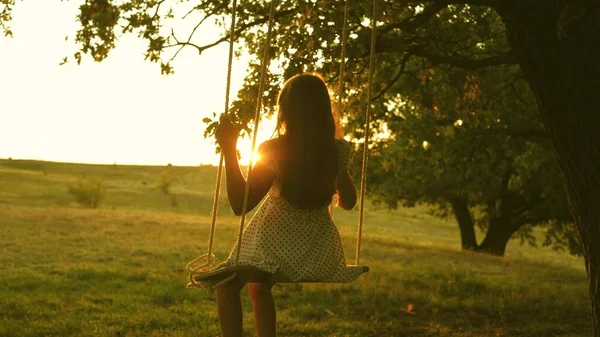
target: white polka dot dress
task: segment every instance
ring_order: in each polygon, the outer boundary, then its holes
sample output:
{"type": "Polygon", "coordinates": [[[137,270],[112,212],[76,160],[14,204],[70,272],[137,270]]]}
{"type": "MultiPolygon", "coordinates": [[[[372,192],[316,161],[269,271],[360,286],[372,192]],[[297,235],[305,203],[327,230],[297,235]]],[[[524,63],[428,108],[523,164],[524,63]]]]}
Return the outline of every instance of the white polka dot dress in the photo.
{"type": "MultiPolygon", "coordinates": [[[[280,194],[280,180],[276,178],[267,196],[244,231],[240,251],[239,265],[252,266],[269,273],[279,275],[293,282],[311,281],[324,282],[351,282],[364,272],[362,267],[346,265],[341,239],[338,231],[328,211],[327,205],[321,208],[309,210],[296,208],[286,201],[280,194]]],[[[337,140],[339,171],[348,169],[351,146],[347,141],[337,140]]],[[[225,264],[232,266],[235,262],[237,243],[225,264]]],[[[261,146],[261,151],[268,159],[269,141],[261,146]]],[[[270,164],[277,177],[278,170],[276,162],[270,164]]]]}

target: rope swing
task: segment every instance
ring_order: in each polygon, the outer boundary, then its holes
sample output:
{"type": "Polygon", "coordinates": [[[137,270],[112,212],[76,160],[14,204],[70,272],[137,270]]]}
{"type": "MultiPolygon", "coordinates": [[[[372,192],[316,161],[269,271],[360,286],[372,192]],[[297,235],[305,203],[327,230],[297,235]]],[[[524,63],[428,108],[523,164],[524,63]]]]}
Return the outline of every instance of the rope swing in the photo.
{"type": "Polygon", "coordinates": [[[364,210],[366,190],[368,155],[368,147],[370,132],[370,124],[372,89],[372,84],[373,80],[376,37],[376,19],[377,7],[376,9],[377,0],[373,0],[372,8],[371,27],[371,37],[369,63],[367,95],[367,102],[365,114],[365,139],[363,145],[363,151],[361,173],[360,202],[358,225],[358,230],[356,248],[355,264],[359,266],[361,248],[362,234],[364,219],[364,210]]]}
{"type": "MultiPolygon", "coordinates": [[[[189,273],[190,282],[187,286],[198,286],[194,281],[194,277],[200,273],[210,271],[215,260],[215,256],[213,253],[214,240],[220,195],[223,169],[224,165],[224,155],[221,151],[217,173],[215,191],[211,214],[211,228],[209,237],[208,252],[189,262],[186,267],[189,273]]],[[[230,91],[233,57],[233,50],[235,37],[237,0],[232,0],[231,13],[231,19],[229,43],[228,66],[226,80],[225,100],[224,113],[227,114],[229,110],[230,91]]]]}
{"type": "MultiPolygon", "coordinates": [[[[189,279],[188,287],[205,288],[216,288],[235,278],[238,271],[247,271],[258,270],[254,267],[239,265],[240,252],[248,205],[250,181],[249,169],[246,174],[246,180],[242,212],[239,225],[238,237],[235,261],[233,266],[212,269],[212,264],[216,261],[213,252],[214,239],[221,186],[224,158],[221,152],[211,216],[211,228],[209,238],[208,252],[193,260],[187,264],[189,279]]],[[[372,83],[375,52],[376,6],[377,0],[373,0],[373,11],[371,21],[372,26],[369,65],[369,76],[367,94],[367,100],[365,128],[365,137],[363,148],[360,193],[360,199],[355,265],[350,267],[362,268],[364,273],[369,270],[367,266],[359,266],[364,214],[364,209],[366,190],[366,180],[369,136],[370,132],[370,104],[372,92],[372,83]]],[[[257,135],[262,105],[263,88],[270,59],[269,55],[270,45],[274,23],[274,17],[277,0],[272,0],[270,6],[267,35],[265,41],[264,52],[261,64],[257,103],[255,113],[252,142],[251,153],[255,151],[257,135]]],[[[224,113],[227,114],[229,107],[230,87],[233,49],[235,36],[237,0],[232,0],[231,11],[231,22],[229,44],[229,53],[224,113]]],[[[346,52],[346,46],[348,34],[348,16],[349,0],[345,0],[342,39],[342,46],[340,66],[340,77],[338,103],[338,108],[341,113],[343,101],[343,86],[346,52]]],[[[301,280],[302,283],[315,282],[325,282],[317,280],[301,280]]],[[[277,282],[290,282],[286,280],[277,280],[277,282]]],[[[248,168],[251,168],[251,156],[248,168]]]]}

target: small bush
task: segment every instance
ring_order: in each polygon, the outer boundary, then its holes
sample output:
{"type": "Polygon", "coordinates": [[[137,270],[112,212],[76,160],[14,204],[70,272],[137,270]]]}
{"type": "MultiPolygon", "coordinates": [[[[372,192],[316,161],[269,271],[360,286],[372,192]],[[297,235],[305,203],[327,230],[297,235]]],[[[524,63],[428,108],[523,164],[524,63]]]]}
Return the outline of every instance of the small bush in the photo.
{"type": "Polygon", "coordinates": [[[171,187],[175,181],[169,174],[162,174],[161,179],[158,184],[158,188],[162,193],[166,195],[170,195],[171,191],[171,187]]]}
{"type": "Polygon", "coordinates": [[[176,179],[173,172],[171,166],[172,168],[171,164],[168,164],[167,168],[162,172],[157,187],[163,194],[167,196],[171,194],[171,189],[172,185],[176,182],[176,179]]]}
{"type": "Polygon", "coordinates": [[[70,186],[68,192],[73,195],[77,203],[82,206],[90,208],[96,208],[104,201],[105,193],[105,189],[103,186],[103,179],[94,179],[90,178],[82,177],[75,183],[70,186]]]}
{"type": "Polygon", "coordinates": [[[170,202],[172,207],[178,207],[178,201],[175,195],[173,194],[171,189],[173,185],[177,180],[173,171],[172,170],[172,166],[169,162],[166,169],[161,173],[160,179],[157,185],[158,190],[162,192],[166,196],[170,197],[170,202]]]}

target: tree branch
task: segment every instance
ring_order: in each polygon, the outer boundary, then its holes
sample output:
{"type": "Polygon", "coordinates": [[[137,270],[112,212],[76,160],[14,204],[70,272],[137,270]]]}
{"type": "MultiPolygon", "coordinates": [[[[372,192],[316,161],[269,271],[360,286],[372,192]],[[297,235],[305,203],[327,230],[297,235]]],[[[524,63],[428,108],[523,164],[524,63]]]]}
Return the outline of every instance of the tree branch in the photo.
{"type": "MultiPolygon", "coordinates": [[[[489,94],[482,107],[483,110],[487,110],[489,105],[493,100],[498,98],[503,91],[510,87],[514,87],[516,81],[520,79],[520,77],[519,76],[515,76],[512,80],[512,81],[495,90],[490,94],[489,94]]],[[[523,104],[525,104],[523,100],[519,98],[523,104]]]]}
{"type": "Polygon", "coordinates": [[[502,135],[534,141],[545,140],[550,139],[546,131],[542,129],[521,130],[499,129],[491,129],[486,129],[485,132],[489,134],[498,135],[502,135]]]}
{"type": "MultiPolygon", "coordinates": [[[[229,36],[227,34],[213,42],[205,45],[200,46],[189,42],[177,42],[177,43],[165,46],[165,48],[177,46],[190,46],[196,48],[200,54],[207,49],[211,48],[229,40],[229,36]]],[[[234,40],[237,40],[243,32],[252,27],[268,22],[269,18],[267,16],[242,25],[236,28],[234,40]]],[[[274,15],[275,19],[276,19],[295,13],[293,9],[278,11],[274,15]]]]}
{"type": "MultiPolygon", "coordinates": [[[[176,45],[180,46],[178,49],[171,58],[171,61],[175,59],[176,57],[185,46],[193,46],[199,49],[200,49],[200,47],[196,45],[191,43],[191,40],[195,33],[198,28],[204,23],[206,19],[213,15],[213,13],[209,14],[208,14],[198,22],[189,35],[187,41],[182,43],[177,39],[173,30],[172,28],[171,31],[171,35],[174,39],[176,41],[176,45]]],[[[201,53],[201,51],[198,52],[201,53]]]]}
{"type": "Polygon", "coordinates": [[[153,16],[154,20],[158,15],[158,12],[161,6],[165,1],[166,0],[162,0],[157,3],[155,11],[153,16]]]}
{"type": "MultiPolygon", "coordinates": [[[[198,49],[201,54],[201,47],[191,43],[191,38],[192,39],[196,31],[208,18],[213,16],[217,11],[225,8],[228,6],[228,2],[224,2],[219,6],[214,8],[214,10],[206,14],[195,26],[192,30],[188,37],[187,41],[182,43],[178,40],[172,28],[171,30],[171,35],[176,42],[176,44],[167,46],[165,47],[175,46],[179,46],[178,50],[173,55],[170,60],[174,60],[184,47],[188,46],[192,46],[198,49]]],[[[183,20],[194,11],[198,9],[198,6],[196,6],[183,16],[183,20]]]]}
{"type": "Polygon", "coordinates": [[[405,67],[408,60],[412,55],[407,53],[403,57],[401,61],[401,65],[399,71],[389,83],[388,82],[385,88],[384,88],[378,93],[373,97],[371,101],[375,101],[385,94],[389,89],[394,86],[394,85],[400,78],[403,74],[407,74],[409,72],[405,72],[405,67]]]}
{"type": "Polygon", "coordinates": [[[413,16],[406,18],[399,22],[386,25],[378,29],[378,31],[384,34],[394,29],[399,29],[405,31],[410,31],[415,29],[421,26],[431,19],[435,15],[445,8],[447,8],[448,4],[443,3],[435,3],[431,5],[426,7],[423,11],[413,16]]]}
{"type": "Polygon", "coordinates": [[[376,53],[395,53],[402,54],[407,53],[424,58],[435,64],[445,64],[468,70],[475,70],[492,66],[503,65],[514,65],[518,64],[518,60],[512,51],[485,58],[474,59],[457,56],[449,56],[433,50],[429,47],[425,45],[416,43],[416,41],[404,38],[401,36],[383,36],[379,35],[376,47],[376,53]]]}
{"type": "Polygon", "coordinates": [[[416,56],[423,57],[436,64],[445,64],[468,70],[475,70],[492,66],[518,64],[517,58],[510,53],[479,59],[472,59],[455,57],[434,53],[436,52],[429,51],[423,48],[410,48],[407,52],[416,56]]]}

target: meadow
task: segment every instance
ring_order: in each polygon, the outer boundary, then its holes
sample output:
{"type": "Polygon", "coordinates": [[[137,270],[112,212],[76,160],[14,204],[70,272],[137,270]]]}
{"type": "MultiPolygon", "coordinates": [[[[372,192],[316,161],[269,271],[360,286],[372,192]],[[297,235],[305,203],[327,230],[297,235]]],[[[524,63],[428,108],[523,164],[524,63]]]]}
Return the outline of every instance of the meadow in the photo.
{"type": "MultiPolygon", "coordinates": [[[[0,159],[0,336],[219,336],[214,293],[186,287],[185,263],[206,251],[215,178],[215,167],[163,167],[74,164],[0,159]],[[80,206],[68,189],[83,177],[104,179],[105,199],[96,210],[80,206]]],[[[372,269],[352,284],[282,284],[275,287],[279,336],[413,336],[472,337],[517,336],[591,336],[589,301],[582,259],[548,248],[521,246],[517,240],[510,241],[504,258],[460,251],[459,231],[453,219],[440,219],[429,216],[424,207],[406,208],[391,211],[370,205],[366,212],[361,262],[372,269]]],[[[225,258],[236,237],[238,221],[231,213],[223,196],[221,200],[215,250],[218,258],[225,258]]],[[[344,240],[348,260],[353,262],[357,212],[335,209],[334,216],[344,240]]],[[[255,336],[250,303],[244,298],[246,336],[255,336]]]]}

